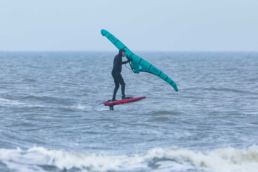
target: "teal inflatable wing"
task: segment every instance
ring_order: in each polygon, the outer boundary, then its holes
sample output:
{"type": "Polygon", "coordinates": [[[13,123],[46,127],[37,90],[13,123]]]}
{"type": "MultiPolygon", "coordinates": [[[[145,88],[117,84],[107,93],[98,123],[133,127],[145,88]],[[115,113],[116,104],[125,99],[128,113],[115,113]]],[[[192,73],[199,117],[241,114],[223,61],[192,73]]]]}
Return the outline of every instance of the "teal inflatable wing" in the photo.
{"type": "Polygon", "coordinates": [[[135,54],[126,46],[119,40],[116,37],[106,30],[102,29],[100,33],[104,36],[114,45],[120,50],[120,49],[124,49],[125,51],[126,56],[131,62],[130,61],[130,66],[132,69],[134,73],[145,72],[147,72],[153,74],[157,76],[165,81],[173,87],[175,91],[179,91],[178,90],[176,83],[168,76],[156,67],[144,59],[140,57],[135,54]]]}

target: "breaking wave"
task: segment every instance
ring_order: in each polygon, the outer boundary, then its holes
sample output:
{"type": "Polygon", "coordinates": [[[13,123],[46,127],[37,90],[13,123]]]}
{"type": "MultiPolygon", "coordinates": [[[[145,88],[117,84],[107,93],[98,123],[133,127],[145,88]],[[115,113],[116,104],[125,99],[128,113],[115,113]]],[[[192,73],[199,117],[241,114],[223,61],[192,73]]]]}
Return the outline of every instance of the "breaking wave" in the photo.
{"type": "Polygon", "coordinates": [[[49,171],[100,171],[102,172],[109,171],[177,171],[183,172],[194,171],[225,172],[256,172],[258,168],[258,146],[252,146],[246,149],[226,148],[217,149],[206,151],[196,151],[188,149],[178,148],[169,148],[165,149],[161,148],[154,148],[144,153],[131,155],[111,155],[107,153],[100,154],[88,153],[71,152],[59,150],[51,150],[41,147],[35,147],[25,150],[19,148],[15,149],[0,149],[0,166],[5,166],[11,170],[20,172],[49,171]]]}

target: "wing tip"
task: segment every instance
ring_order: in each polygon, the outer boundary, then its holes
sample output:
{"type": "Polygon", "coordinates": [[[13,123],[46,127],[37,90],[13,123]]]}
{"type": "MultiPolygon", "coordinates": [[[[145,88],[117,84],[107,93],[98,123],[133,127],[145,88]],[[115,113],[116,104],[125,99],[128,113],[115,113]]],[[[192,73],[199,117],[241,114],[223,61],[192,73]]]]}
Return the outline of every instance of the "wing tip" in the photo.
{"type": "Polygon", "coordinates": [[[179,91],[177,85],[175,85],[174,88],[177,93],[179,91]]]}
{"type": "Polygon", "coordinates": [[[100,30],[102,31],[100,31],[103,37],[107,32],[107,30],[103,29],[100,30]]]}

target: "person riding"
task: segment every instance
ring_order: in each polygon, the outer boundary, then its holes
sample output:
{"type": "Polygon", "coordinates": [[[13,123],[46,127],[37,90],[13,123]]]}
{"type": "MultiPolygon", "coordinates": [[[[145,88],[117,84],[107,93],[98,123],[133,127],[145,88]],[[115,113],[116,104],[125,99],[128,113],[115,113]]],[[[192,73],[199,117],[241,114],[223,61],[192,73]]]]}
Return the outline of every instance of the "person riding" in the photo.
{"type": "Polygon", "coordinates": [[[116,95],[119,88],[119,85],[121,85],[122,99],[126,99],[125,92],[125,83],[123,78],[121,74],[122,70],[122,65],[127,63],[131,61],[129,60],[123,62],[121,58],[125,56],[125,51],[124,49],[120,49],[118,54],[114,57],[113,65],[112,74],[114,81],[115,86],[113,94],[112,101],[116,100],[116,95]]]}

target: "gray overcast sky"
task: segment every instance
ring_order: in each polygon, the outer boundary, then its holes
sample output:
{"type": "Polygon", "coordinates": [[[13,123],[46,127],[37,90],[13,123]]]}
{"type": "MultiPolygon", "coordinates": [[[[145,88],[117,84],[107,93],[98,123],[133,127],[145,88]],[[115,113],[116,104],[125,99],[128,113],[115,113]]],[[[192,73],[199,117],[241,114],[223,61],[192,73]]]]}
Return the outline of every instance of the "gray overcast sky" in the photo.
{"type": "Polygon", "coordinates": [[[37,51],[42,51],[46,50],[55,51],[102,51],[112,51],[116,49],[104,38],[100,34],[100,29],[105,28],[115,35],[133,50],[148,51],[258,51],[258,0],[0,0],[0,51],[6,51],[19,50],[24,51],[28,50],[37,51]]]}

